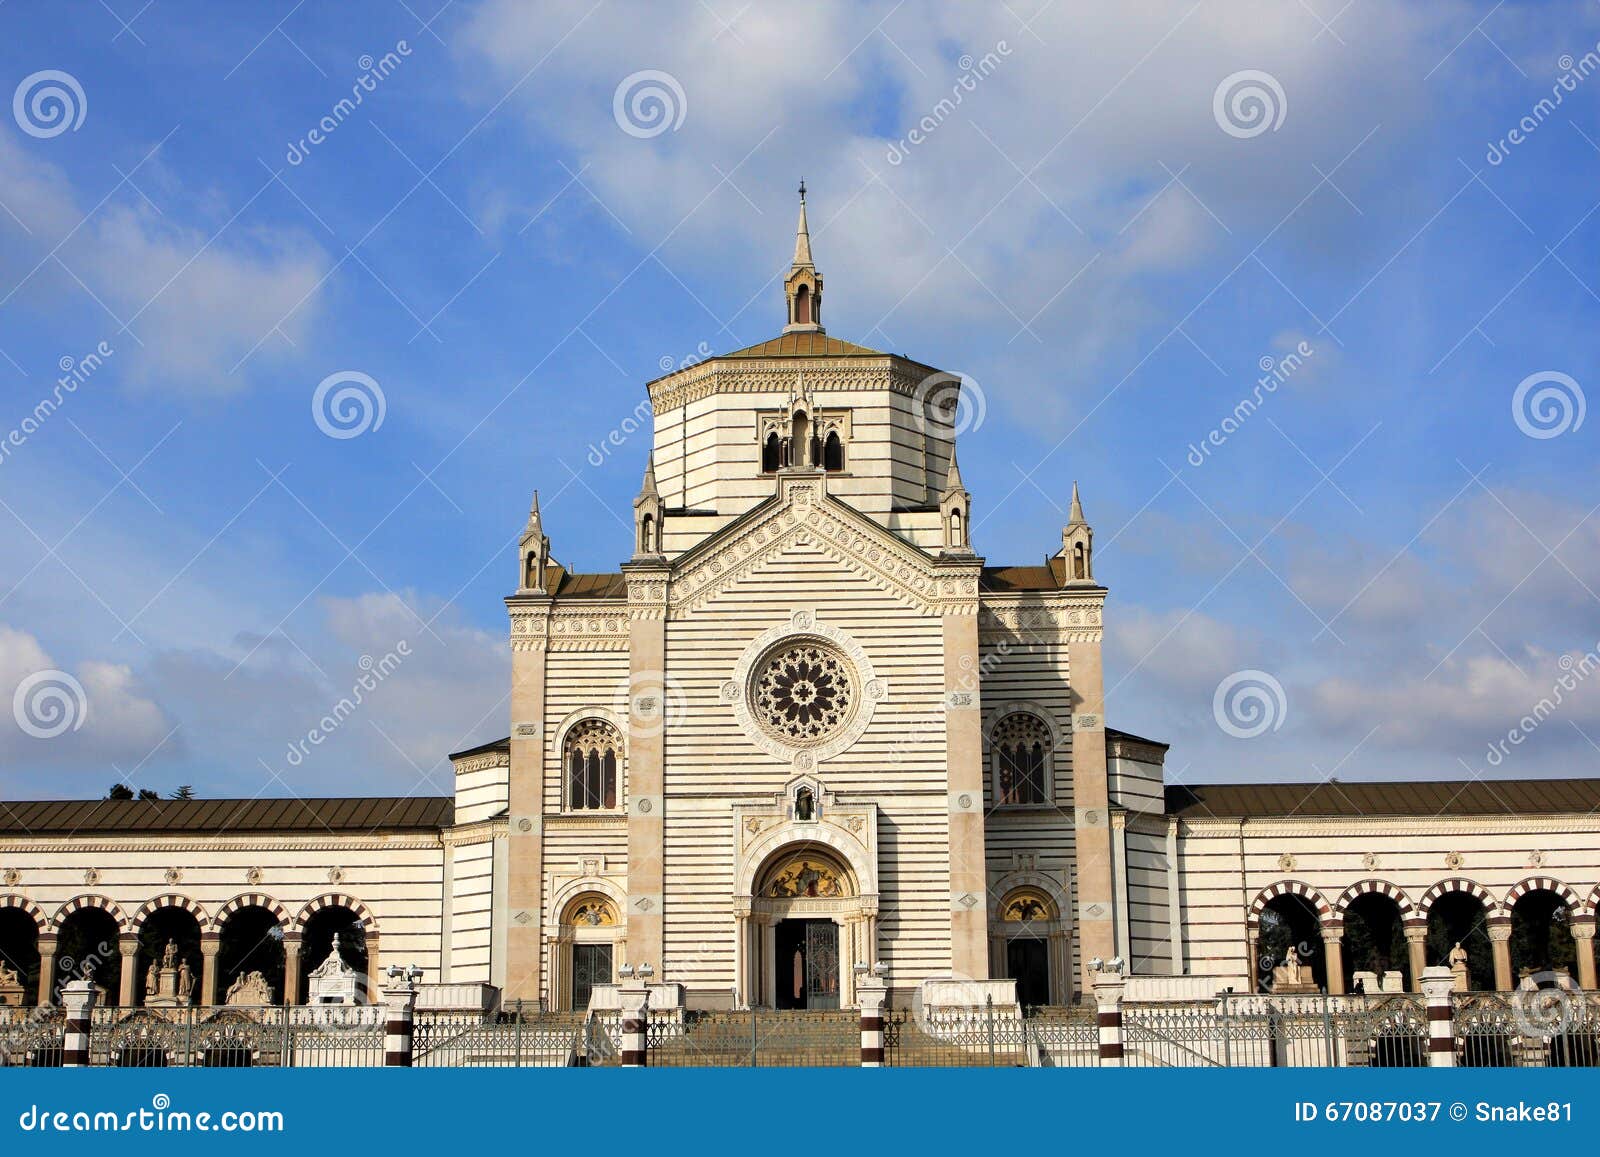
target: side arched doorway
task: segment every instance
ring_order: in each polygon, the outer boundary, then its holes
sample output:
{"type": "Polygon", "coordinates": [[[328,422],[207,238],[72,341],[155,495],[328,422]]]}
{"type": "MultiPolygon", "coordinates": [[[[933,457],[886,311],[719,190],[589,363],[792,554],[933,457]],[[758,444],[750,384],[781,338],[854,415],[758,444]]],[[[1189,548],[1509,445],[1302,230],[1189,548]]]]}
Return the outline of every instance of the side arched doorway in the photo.
{"type": "Polygon", "coordinates": [[[626,932],[615,900],[599,891],[591,889],[580,892],[562,906],[557,933],[549,939],[551,1008],[585,1012],[596,987],[615,983],[617,967],[623,962],[626,950],[626,932]]]}
{"type": "Polygon", "coordinates": [[[29,911],[21,907],[2,907],[0,911],[0,1005],[35,1005],[39,992],[39,976],[41,960],[38,922],[29,911]]]}
{"type": "Polygon", "coordinates": [[[991,926],[991,976],[1010,978],[1017,982],[1017,998],[1023,1008],[1070,1003],[1071,953],[1070,928],[1061,920],[1061,900],[1048,887],[1034,883],[1015,884],[1004,892],[994,911],[991,926]]]}
{"type": "Polygon", "coordinates": [[[827,845],[803,844],[784,846],[769,856],[757,875],[748,917],[740,920],[743,991],[750,994],[750,1004],[780,1009],[837,1009],[854,1003],[855,965],[866,962],[876,935],[876,911],[867,912],[855,872],[827,845]]]}

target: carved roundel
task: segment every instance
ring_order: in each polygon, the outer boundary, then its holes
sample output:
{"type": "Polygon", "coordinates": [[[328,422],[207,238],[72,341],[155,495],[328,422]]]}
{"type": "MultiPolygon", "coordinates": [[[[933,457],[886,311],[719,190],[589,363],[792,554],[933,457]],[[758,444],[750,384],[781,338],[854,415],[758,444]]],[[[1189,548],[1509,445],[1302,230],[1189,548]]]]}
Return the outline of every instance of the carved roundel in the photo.
{"type": "Polygon", "coordinates": [[[817,621],[814,611],[795,611],[788,623],[763,633],[746,649],[731,679],[723,685],[722,698],[733,707],[737,720],[749,738],[768,753],[805,771],[848,748],[866,729],[876,704],[887,696],[887,686],[875,676],[863,648],[842,631],[817,621]]]}

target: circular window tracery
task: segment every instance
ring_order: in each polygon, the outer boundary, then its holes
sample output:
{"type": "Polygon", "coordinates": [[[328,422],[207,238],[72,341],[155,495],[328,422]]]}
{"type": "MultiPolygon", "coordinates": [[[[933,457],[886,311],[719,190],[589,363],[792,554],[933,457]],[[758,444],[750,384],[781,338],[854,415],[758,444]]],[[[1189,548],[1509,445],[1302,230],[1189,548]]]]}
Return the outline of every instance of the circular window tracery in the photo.
{"type": "Polygon", "coordinates": [[[778,739],[795,747],[823,743],[849,725],[856,709],[858,698],[853,669],[843,654],[821,639],[804,638],[785,643],[762,658],[751,685],[752,713],[762,728],[778,739]]]}

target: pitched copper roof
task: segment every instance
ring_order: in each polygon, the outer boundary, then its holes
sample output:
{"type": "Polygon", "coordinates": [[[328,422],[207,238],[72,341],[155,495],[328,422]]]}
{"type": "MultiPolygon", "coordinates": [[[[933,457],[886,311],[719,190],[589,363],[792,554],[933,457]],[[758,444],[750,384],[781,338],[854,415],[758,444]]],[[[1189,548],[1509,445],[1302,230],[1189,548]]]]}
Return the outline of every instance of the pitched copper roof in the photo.
{"type": "Polygon", "coordinates": [[[1166,812],[1190,818],[1220,817],[1224,818],[1569,814],[1587,814],[1600,808],[1600,780],[1590,779],[1397,782],[1174,785],[1166,788],[1166,812]]]}
{"type": "Polygon", "coordinates": [[[551,594],[561,597],[614,598],[625,598],[627,594],[626,579],[621,573],[607,573],[585,574],[562,572],[558,581],[551,586],[551,594]]]}
{"type": "Polygon", "coordinates": [[[0,835],[56,835],[104,833],[146,833],[203,832],[209,834],[240,832],[437,830],[453,824],[454,800],[449,797],[374,797],[360,798],[217,800],[98,800],[0,801],[0,835]]]}
{"type": "Polygon", "coordinates": [[[883,351],[879,351],[813,331],[804,331],[780,335],[772,339],[722,355],[722,357],[755,357],[888,356],[883,351]]]}
{"type": "Polygon", "coordinates": [[[1055,571],[1050,565],[1033,566],[1009,566],[983,567],[979,587],[980,591],[991,593],[1037,590],[1056,590],[1061,586],[1055,571]]]}

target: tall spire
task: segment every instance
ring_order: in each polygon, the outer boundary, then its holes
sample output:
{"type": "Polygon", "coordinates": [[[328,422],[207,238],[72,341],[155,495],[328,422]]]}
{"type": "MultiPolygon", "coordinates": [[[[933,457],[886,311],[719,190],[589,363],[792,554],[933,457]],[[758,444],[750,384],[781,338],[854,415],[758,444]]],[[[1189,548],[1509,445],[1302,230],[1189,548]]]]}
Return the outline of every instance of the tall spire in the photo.
{"type": "Polygon", "coordinates": [[[802,177],[799,189],[800,202],[793,264],[793,268],[806,267],[814,267],[811,250],[805,198],[806,187],[802,177]]]}
{"type": "Polygon", "coordinates": [[[787,311],[784,333],[824,333],[820,318],[823,284],[823,279],[816,269],[812,254],[805,198],[806,187],[802,178],[799,189],[800,201],[793,262],[784,283],[787,311]]]}
{"type": "Polygon", "coordinates": [[[1084,524],[1085,520],[1078,489],[1078,484],[1074,480],[1069,514],[1069,524],[1084,524]]]}

